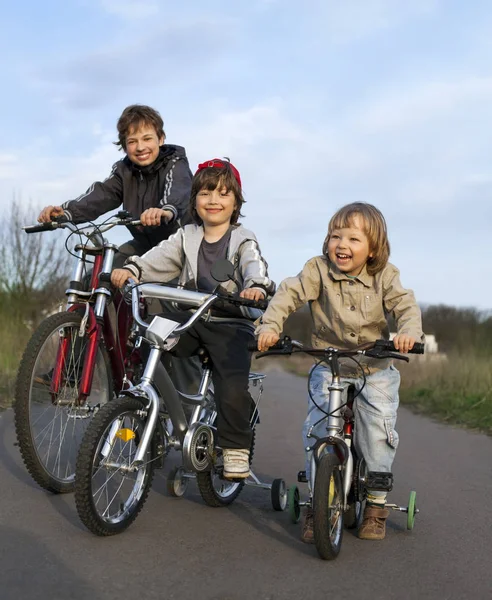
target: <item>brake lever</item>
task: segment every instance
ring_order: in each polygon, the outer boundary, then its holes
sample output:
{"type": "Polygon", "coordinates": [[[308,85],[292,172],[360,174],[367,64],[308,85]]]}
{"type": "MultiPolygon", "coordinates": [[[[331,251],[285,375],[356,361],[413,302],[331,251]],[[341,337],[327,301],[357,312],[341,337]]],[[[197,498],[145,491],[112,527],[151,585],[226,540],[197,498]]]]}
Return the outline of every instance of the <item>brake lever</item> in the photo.
{"type": "Polygon", "coordinates": [[[410,359],[408,356],[397,353],[392,352],[388,352],[388,357],[394,358],[395,359],[402,360],[409,363],[410,359]]]}
{"type": "Polygon", "coordinates": [[[409,357],[395,352],[385,351],[378,351],[370,350],[365,352],[365,355],[372,358],[382,359],[387,358],[391,358],[404,361],[409,363],[409,357]]]}

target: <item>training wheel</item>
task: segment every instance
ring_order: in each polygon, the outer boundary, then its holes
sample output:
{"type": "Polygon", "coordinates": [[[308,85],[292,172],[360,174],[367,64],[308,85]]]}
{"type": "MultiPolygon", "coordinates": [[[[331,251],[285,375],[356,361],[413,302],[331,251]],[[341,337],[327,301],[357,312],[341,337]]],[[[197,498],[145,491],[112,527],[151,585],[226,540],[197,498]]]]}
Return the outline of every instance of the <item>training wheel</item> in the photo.
{"type": "Polygon", "coordinates": [[[300,496],[298,487],[295,484],[288,489],[287,499],[289,511],[289,515],[293,523],[298,523],[300,519],[300,496]]]}
{"type": "Polygon", "coordinates": [[[416,504],[416,494],[415,490],[410,492],[408,507],[407,512],[407,529],[412,530],[414,526],[415,520],[415,516],[417,511],[416,504]]]}
{"type": "Polygon", "coordinates": [[[185,475],[185,470],[180,466],[178,467],[174,467],[168,474],[166,482],[168,491],[171,496],[176,497],[182,497],[186,491],[188,484],[188,479],[185,475]]]}
{"type": "Polygon", "coordinates": [[[271,501],[273,509],[277,511],[282,511],[286,509],[287,503],[287,492],[285,482],[283,479],[274,479],[271,486],[271,501]]]}

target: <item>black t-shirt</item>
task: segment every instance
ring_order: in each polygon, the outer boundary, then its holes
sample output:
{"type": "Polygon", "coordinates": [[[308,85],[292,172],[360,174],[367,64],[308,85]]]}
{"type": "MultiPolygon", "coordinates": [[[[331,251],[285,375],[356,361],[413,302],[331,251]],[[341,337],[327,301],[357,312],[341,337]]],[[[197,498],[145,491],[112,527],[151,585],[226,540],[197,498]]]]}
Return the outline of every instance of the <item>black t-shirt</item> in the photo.
{"type": "Polygon", "coordinates": [[[230,227],[226,233],[218,241],[211,243],[203,239],[198,252],[197,275],[197,288],[201,291],[210,292],[214,290],[218,283],[211,275],[211,267],[218,259],[227,259],[227,252],[231,235],[232,227],[230,227]]]}

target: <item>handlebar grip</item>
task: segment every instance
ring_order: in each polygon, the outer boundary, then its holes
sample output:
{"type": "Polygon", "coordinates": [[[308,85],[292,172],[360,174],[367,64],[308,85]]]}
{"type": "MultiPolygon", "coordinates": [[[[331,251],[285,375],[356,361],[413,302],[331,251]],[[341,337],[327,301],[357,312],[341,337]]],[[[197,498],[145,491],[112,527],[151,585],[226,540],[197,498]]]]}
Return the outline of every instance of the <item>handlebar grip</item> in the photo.
{"type": "MultiPolygon", "coordinates": [[[[279,341],[268,349],[264,354],[287,354],[291,352],[291,340],[288,336],[283,338],[279,339],[279,341]]],[[[258,351],[257,340],[255,339],[248,342],[248,350],[255,352],[258,351]]]]}
{"type": "Polygon", "coordinates": [[[105,282],[110,283],[111,281],[111,273],[102,272],[99,274],[99,278],[101,282],[105,282]]]}
{"type": "Polygon", "coordinates": [[[409,353],[416,354],[424,354],[425,350],[425,344],[416,342],[414,345],[414,346],[409,352],[409,353]]]}
{"type": "MultiPolygon", "coordinates": [[[[376,348],[394,352],[398,352],[394,345],[393,341],[385,340],[378,340],[376,343],[376,348]]],[[[413,348],[408,353],[415,354],[424,354],[425,348],[425,344],[416,342],[413,348]]]]}
{"type": "Polygon", "coordinates": [[[246,306],[250,306],[254,308],[257,308],[261,310],[266,310],[268,307],[268,301],[266,300],[251,301],[253,300],[249,301],[251,304],[247,304],[245,303],[246,306]]]}
{"type": "Polygon", "coordinates": [[[34,233],[48,231],[52,231],[57,228],[57,223],[53,222],[50,222],[46,223],[42,223],[38,225],[31,226],[27,226],[23,227],[24,231],[29,234],[34,233]]]}

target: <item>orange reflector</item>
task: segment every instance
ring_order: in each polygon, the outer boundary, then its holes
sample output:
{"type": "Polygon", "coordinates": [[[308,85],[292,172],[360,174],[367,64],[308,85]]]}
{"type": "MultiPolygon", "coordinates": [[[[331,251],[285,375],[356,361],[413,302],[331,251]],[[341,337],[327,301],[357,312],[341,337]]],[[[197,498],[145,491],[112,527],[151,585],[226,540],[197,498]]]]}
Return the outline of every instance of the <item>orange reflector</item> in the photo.
{"type": "Polygon", "coordinates": [[[130,429],[126,428],[117,431],[115,435],[117,437],[125,442],[127,442],[133,439],[136,437],[135,432],[130,429]]]}

